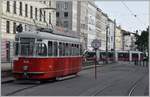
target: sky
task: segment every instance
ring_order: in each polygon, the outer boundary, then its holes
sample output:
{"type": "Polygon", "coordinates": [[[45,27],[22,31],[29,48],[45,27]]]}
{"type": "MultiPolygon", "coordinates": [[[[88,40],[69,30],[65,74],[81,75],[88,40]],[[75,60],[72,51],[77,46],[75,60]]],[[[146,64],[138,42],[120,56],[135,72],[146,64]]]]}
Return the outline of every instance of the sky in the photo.
{"type": "Polygon", "coordinates": [[[146,29],[148,27],[149,21],[149,1],[141,1],[143,0],[139,1],[138,0],[136,1],[122,1],[124,0],[117,1],[119,0],[113,1],[97,1],[99,0],[95,1],[95,4],[105,13],[113,20],[116,19],[116,23],[117,25],[121,25],[122,28],[128,31],[135,32],[137,30],[139,31],[139,35],[141,31],[146,29]],[[136,14],[136,18],[135,16],[136,14]]]}

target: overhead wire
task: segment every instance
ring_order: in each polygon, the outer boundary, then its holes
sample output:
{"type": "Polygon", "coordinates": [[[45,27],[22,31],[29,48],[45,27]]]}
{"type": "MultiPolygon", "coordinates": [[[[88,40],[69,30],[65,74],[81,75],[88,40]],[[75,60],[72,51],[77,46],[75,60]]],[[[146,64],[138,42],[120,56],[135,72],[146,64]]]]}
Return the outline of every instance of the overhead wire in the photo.
{"type": "Polygon", "coordinates": [[[125,4],[127,3],[125,3],[122,1],[121,0],[122,3],[127,9],[131,14],[132,15],[137,19],[137,21],[141,22],[140,23],[145,25],[146,27],[146,24],[141,21],[141,19],[136,15],[138,14],[134,14],[132,10],[125,4]]]}

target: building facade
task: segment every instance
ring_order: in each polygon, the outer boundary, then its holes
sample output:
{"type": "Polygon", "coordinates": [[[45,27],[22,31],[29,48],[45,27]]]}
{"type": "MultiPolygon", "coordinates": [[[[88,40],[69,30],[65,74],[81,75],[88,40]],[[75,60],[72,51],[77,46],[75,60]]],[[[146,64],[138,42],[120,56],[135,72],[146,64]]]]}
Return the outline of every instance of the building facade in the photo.
{"type": "Polygon", "coordinates": [[[56,25],[62,27],[66,28],[73,31],[77,31],[77,1],[71,0],[73,1],[69,0],[71,1],[61,1],[57,0],[56,3],[56,25]]]}
{"type": "Polygon", "coordinates": [[[114,50],[114,31],[115,33],[114,21],[113,21],[110,19],[108,19],[109,30],[108,33],[108,50],[114,50]]]}
{"type": "Polygon", "coordinates": [[[135,44],[136,40],[136,33],[131,33],[131,49],[132,51],[136,51],[137,49],[137,45],[135,44]]]}
{"type": "Polygon", "coordinates": [[[87,45],[88,41],[87,43],[88,38],[87,40],[88,32],[87,34],[88,28],[88,23],[87,19],[88,21],[87,13],[88,15],[87,11],[88,7],[87,8],[88,2],[86,1],[78,1],[78,9],[76,10],[78,10],[77,25],[77,32],[80,32],[80,39],[82,46],[83,50],[87,50],[87,45]]]}
{"type": "Polygon", "coordinates": [[[96,33],[96,11],[97,7],[93,4],[94,3],[88,2],[87,17],[88,15],[87,19],[88,18],[87,20],[88,24],[88,29],[87,33],[88,31],[87,36],[88,41],[86,42],[88,42],[87,45],[87,49],[90,51],[94,50],[93,49],[91,46],[92,41],[97,38],[96,33]]]}
{"type": "Polygon", "coordinates": [[[125,30],[122,30],[123,36],[123,50],[127,50],[130,51],[128,50],[136,51],[136,46],[135,41],[136,43],[136,38],[135,33],[130,32],[125,30]]]}
{"type": "Polygon", "coordinates": [[[85,50],[89,49],[93,49],[91,47],[91,42],[96,36],[95,27],[96,21],[95,23],[96,9],[94,2],[94,1],[89,0],[85,1],[80,1],[73,0],[65,1],[57,0],[56,3],[56,9],[57,7],[56,13],[56,17],[57,21],[56,25],[62,27],[66,28],[70,30],[75,31],[80,34],[80,40],[82,44],[82,48],[85,50]]]}
{"type": "Polygon", "coordinates": [[[102,31],[101,26],[101,21],[102,13],[101,9],[97,8],[96,15],[96,33],[97,39],[101,41],[102,43],[101,39],[102,41],[101,35],[102,31]]]}
{"type": "Polygon", "coordinates": [[[123,32],[123,50],[126,50],[124,51],[129,50],[131,49],[131,34],[129,32],[125,32],[124,34],[123,32]]]}
{"type": "Polygon", "coordinates": [[[116,26],[116,32],[115,39],[115,43],[116,47],[115,45],[116,50],[123,50],[123,36],[122,31],[120,26],[118,26],[120,27],[116,26]]]}
{"type": "Polygon", "coordinates": [[[106,50],[106,29],[108,25],[108,18],[107,14],[106,14],[102,12],[101,19],[100,18],[101,24],[101,35],[100,33],[101,45],[100,50],[106,50]]]}
{"type": "Polygon", "coordinates": [[[17,25],[21,24],[23,28],[23,31],[27,31],[30,30],[35,29],[36,26],[43,27],[47,27],[51,26],[51,23],[54,27],[56,24],[56,11],[54,10],[52,10],[56,8],[56,3],[54,0],[44,1],[27,1],[9,0],[2,0],[1,3],[1,22],[0,29],[2,38],[1,45],[1,61],[4,62],[10,62],[13,56],[13,43],[15,36],[16,32],[17,34],[16,29],[17,25]],[[50,8],[48,9],[42,9],[44,8],[50,8]]]}

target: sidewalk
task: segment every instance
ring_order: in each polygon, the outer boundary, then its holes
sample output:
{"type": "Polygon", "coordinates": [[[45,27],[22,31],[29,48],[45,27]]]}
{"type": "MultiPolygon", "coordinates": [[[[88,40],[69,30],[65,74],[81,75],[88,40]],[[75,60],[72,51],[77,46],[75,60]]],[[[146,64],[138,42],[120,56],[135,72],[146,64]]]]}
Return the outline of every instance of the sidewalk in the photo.
{"type": "Polygon", "coordinates": [[[3,78],[7,77],[12,76],[12,72],[11,74],[12,70],[12,64],[10,63],[1,63],[1,78],[3,78]]]}
{"type": "Polygon", "coordinates": [[[1,63],[1,69],[2,73],[4,71],[11,71],[12,69],[12,64],[10,63],[1,63]]]}

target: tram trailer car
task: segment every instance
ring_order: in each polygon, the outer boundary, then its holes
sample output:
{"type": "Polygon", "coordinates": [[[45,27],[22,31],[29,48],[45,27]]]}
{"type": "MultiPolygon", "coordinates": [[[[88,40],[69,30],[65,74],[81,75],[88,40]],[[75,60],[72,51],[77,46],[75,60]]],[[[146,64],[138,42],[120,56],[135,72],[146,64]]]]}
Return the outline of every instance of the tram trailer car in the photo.
{"type": "Polygon", "coordinates": [[[18,33],[16,34],[14,46],[15,48],[15,57],[13,63],[13,74],[16,79],[31,79],[36,80],[51,79],[59,77],[61,77],[69,75],[76,74],[81,70],[82,58],[80,54],[80,42],[78,38],[74,38],[65,36],[58,35],[51,33],[44,32],[38,31],[29,31],[31,32],[26,32],[18,33]]]}
{"type": "Polygon", "coordinates": [[[127,51],[118,51],[116,52],[117,56],[117,61],[129,61],[130,60],[129,56],[129,52],[127,51]]]}
{"type": "MultiPolygon", "coordinates": [[[[86,51],[84,54],[84,56],[87,62],[88,61],[93,61],[95,56],[96,56],[96,55],[95,51],[86,51]]],[[[99,61],[105,61],[106,59],[106,52],[104,51],[99,51],[99,61]]],[[[109,61],[113,61],[114,60],[113,53],[114,52],[109,51],[108,54],[108,59],[109,61]]]]}
{"type": "MultiPolygon", "coordinates": [[[[114,55],[114,51],[108,51],[108,61],[113,61],[115,59],[117,61],[143,61],[144,57],[144,54],[142,52],[138,51],[116,51],[115,53],[115,57],[114,55]]],[[[87,51],[85,54],[86,61],[87,60],[93,60],[93,59],[96,54],[94,51],[87,51]]],[[[104,51],[99,51],[99,56],[100,54],[99,59],[99,61],[105,61],[106,59],[106,52],[104,51]]]]}

